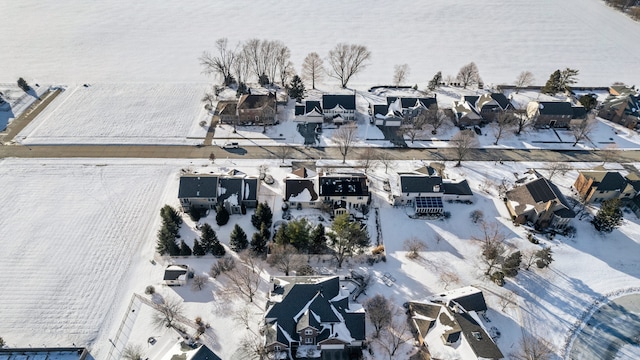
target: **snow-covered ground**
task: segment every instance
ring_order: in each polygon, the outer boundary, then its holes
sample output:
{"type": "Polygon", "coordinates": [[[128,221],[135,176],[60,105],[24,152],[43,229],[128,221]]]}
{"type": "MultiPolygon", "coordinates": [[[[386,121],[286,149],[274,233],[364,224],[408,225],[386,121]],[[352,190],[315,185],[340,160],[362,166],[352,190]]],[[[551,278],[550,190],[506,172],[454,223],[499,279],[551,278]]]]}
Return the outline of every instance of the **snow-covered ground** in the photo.
{"type": "Polygon", "coordinates": [[[26,144],[139,144],[143,143],[166,144],[195,144],[203,141],[211,119],[200,100],[206,89],[206,85],[182,84],[94,84],[86,86],[82,85],[68,88],[63,92],[33,121],[16,137],[16,141],[26,144]],[[206,126],[199,126],[200,121],[205,121],[206,126]]]}
{"type": "Polygon", "coordinates": [[[451,2],[446,0],[430,1],[428,5],[410,2],[352,1],[328,0],[321,3],[307,1],[285,4],[275,1],[211,1],[169,2],[113,0],[97,3],[74,0],[47,2],[27,0],[9,2],[3,6],[3,20],[0,25],[5,51],[0,52],[4,81],[15,81],[20,75],[28,81],[63,83],[130,82],[205,82],[197,57],[205,50],[213,51],[216,38],[227,37],[232,44],[252,38],[282,40],[291,50],[294,65],[298,72],[305,56],[313,50],[324,57],[339,42],[365,44],[372,52],[371,65],[349,83],[358,89],[391,82],[394,65],[406,63],[412,68],[406,83],[424,88],[437,71],[455,76],[462,65],[475,61],[486,84],[512,83],[520,71],[532,71],[540,85],[554,70],[569,67],[580,70],[580,85],[607,85],[617,81],[639,84],[640,80],[636,67],[640,56],[640,49],[629,41],[640,30],[640,25],[619,12],[605,6],[602,0],[583,0],[520,2],[493,0],[480,4],[473,0],[451,2]]]}
{"type": "MultiPolygon", "coordinates": [[[[232,311],[243,306],[243,300],[224,297],[224,278],[213,280],[202,291],[193,291],[190,286],[168,288],[161,285],[162,270],[169,260],[158,258],[156,266],[149,262],[154,257],[155,233],[159,226],[158,209],[164,204],[177,205],[178,175],[181,169],[193,172],[218,172],[236,169],[255,175],[259,164],[267,164],[276,184],[262,186],[260,199],[268,202],[274,210],[274,219],[280,219],[282,177],[290,170],[275,161],[238,160],[195,161],[173,160],[90,160],[4,159],[0,187],[12,190],[2,193],[3,204],[17,204],[0,216],[0,223],[6,234],[0,254],[0,269],[4,279],[0,307],[4,309],[0,332],[10,346],[70,344],[89,345],[96,359],[106,358],[133,293],[143,294],[145,286],[154,285],[163,298],[179,297],[185,300],[186,316],[190,319],[200,316],[213,327],[209,345],[223,358],[233,358],[244,330],[238,327],[232,311]]],[[[388,260],[370,267],[361,259],[350,260],[345,267],[369,272],[379,279],[387,271],[397,280],[391,287],[377,280],[366,294],[385,294],[399,305],[409,299],[421,299],[446,289],[439,276],[445,271],[455,273],[460,280],[447,287],[475,285],[484,289],[490,308],[489,317],[502,334],[497,343],[505,353],[511,352],[523,331],[535,331],[553,343],[557,354],[562,354],[570,329],[593,302],[602,296],[640,285],[640,267],[636,260],[640,243],[640,221],[631,214],[625,214],[624,226],[606,236],[598,234],[587,221],[573,220],[578,232],[574,238],[541,239],[543,244],[552,247],[555,260],[549,270],[522,271],[502,289],[483,278],[479,260],[480,244],[471,238],[481,230],[469,221],[470,211],[481,208],[486,220],[498,222],[511,247],[523,250],[539,248],[525,240],[526,229],[512,225],[493,185],[485,192],[488,183],[515,182],[514,171],[521,175],[530,167],[539,168],[544,176],[546,163],[468,163],[457,169],[446,163],[449,178],[467,179],[477,196],[474,205],[444,204],[452,216],[447,220],[418,220],[407,217],[408,209],[389,205],[381,183],[396,171],[410,170],[423,165],[419,160],[395,163],[388,175],[378,168],[371,174],[373,205],[380,208],[383,238],[388,260]],[[418,260],[408,260],[402,243],[414,235],[428,244],[428,251],[418,260]],[[500,299],[514,291],[516,306],[503,306],[500,299]]],[[[144,344],[149,336],[173,336],[154,329],[149,322],[150,311],[141,311],[133,321],[136,329],[123,333],[117,343],[144,344]]],[[[200,221],[212,223],[222,243],[227,243],[233,224],[239,223],[251,237],[250,216],[232,215],[229,225],[218,228],[212,214],[200,221]]],[[[178,263],[188,263],[199,273],[206,273],[215,260],[210,257],[173,260],[178,263]]],[[[571,171],[563,176],[557,175],[552,179],[568,196],[577,172],[571,171]]],[[[187,218],[181,230],[182,238],[190,244],[198,234],[192,221],[187,218]]],[[[250,307],[256,322],[265,297],[263,292],[250,307]]],[[[266,266],[263,278],[280,273],[266,266]]],[[[597,164],[575,163],[577,168],[588,168],[597,164]]],[[[304,216],[305,211],[292,210],[293,217],[304,216]]],[[[319,166],[328,167],[334,162],[322,161],[319,166]]],[[[610,163],[610,168],[623,169],[610,163]]]]}

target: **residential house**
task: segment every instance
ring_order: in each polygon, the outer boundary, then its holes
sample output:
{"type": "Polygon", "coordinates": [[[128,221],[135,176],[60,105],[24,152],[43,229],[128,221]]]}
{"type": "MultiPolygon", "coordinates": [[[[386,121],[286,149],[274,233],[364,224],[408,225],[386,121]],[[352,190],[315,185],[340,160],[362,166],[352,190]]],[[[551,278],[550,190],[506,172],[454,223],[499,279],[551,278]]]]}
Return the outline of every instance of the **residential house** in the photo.
{"type": "Polygon", "coordinates": [[[566,200],[564,196],[556,186],[545,178],[540,177],[535,179],[506,192],[506,205],[511,216],[514,221],[520,224],[531,222],[539,229],[554,228],[564,228],[576,214],[566,200]]]}
{"type": "Polygon", "coordinates": [[[307,101],[303,104],[296,104],[295,109],[295,116],[294,120],[298,122],[307,123],[316,123],[320,124],[323,123],[324,117],[321,102],[319,101],[307,101]]]}
{"type": "Polygon", "coordinates": [[[400,112],[401,116],[406,120],[410,120],[417,116],[423,111],[433,107],[437,110],[437,102],[436,97],[425,98],[407,97],[386,97],[387,105],[390,109],[393,108],[400,112]]]}
{"type": "Polygon", "coordinates": [[[477,360],[502,359],[504,356],[492,338],[498,334],[489,334],[481,319],[487,309],[482,292],[474,287],[466,287],[430,297],[427,301],[412,301],[408,303],[410,320],[416,332],[417,340],[420,345],[427,347],[433,358],[456,358],[477,360]]]}
{"type": "Polygon", "coordinates": [[[583,106],[572,106],[571,103],[563,101],[551,102],[544,102],[530,101],[526,109],[528,117],[534,119],[533,126],[538,127],[568,128],[570,125],[578,123],[587,119],[587,113],[583,106]]]}
{"type": "Polygon", "coordinates": [[[444,210],[443,201],[473,201],[473,194],[466,180],[459,181],[445,180],[440,176],[436,175],[435,169],[428,167],[427,167],[410,172],[398,173],[398,178],[397,187],[392,190],[393,201],[394,205],[407,206],[412,206],[416,214],[442,214],[444,210]]]}
{"type": "Polygon", "coordinates": [[[186,283],[189,272],[189,268],[188,265],[183,265],[173,264],[167,266],[165,270],[163,280],[166,285],[172,286],[176,285],[178,286],[185,285],[186,283]]]}
{"type": "Polygon", "coordinates": [[[378,126],[398,127],[402,125],[403,119],[402,114],[395,109],[393,105],[391,106],[384,104],[371,104],[370,109],[371,122],[378,126]]]}
{"type": "Polygon", "coordinates": [[[284,181],[285,189],[285,196],[284,201],[289,207],[298,209],[307,208],[316,208],[320,203],[318,193],[318,177],[316,172],[305,167],[300,167],[287,176],[284,181]]]}
{"type": "Polygon", "coordinates": [[[479,112],[476,110],[475,105],[479,97],[477,96],[463,96],[461,100],[453,102],[452,111],[453,111],[456,125],[460,127],[474,126],[478,125],[483,122],[483,119],[479,112]]]}
{"type": "Polygon", "coordinates": [[[454,101],[453,106],[457,126],[474,126],[483,123],[488,123],[494,121],[499,113],[509,110],[513,110],[514,107],[510,100],[502,93],[489,93],[479,96],[463,96],[460,101],[454,101]]]}
{"type": "Polygon", "coordinates": [[[616,198],[624,201],[628,201],[634,198],[638,192],[634,186],[638,182],[633,182],[622,176],[619,172],[611,171],[579,171],[578,176],[573,186],[581,197],[586,203],[599,202],[616,198]]]}
{"type": "Polygon", "coordinates": [[[338,174],[325,174],[319,176],[319,196],[322,201],[332,206],[334,216],[347,213],[354,215],[356,217],[362,217],[365,212],[370,199],[367,176],[362,173],[340,173],[338,174]]]}
{"type": "Polygon", "coordinates": [[[187,212],[193,209],[213,209],[219,204],[225,206],[230,213],[240,213],[242,205],[248,208],[255,208],[258,202],[259,180],[254,176],[250,176],[238,170],[232,170],[227,173],[217,174],[191,174],[181,176],[178,195],[183,211],[187,212]]]}
{"type": "Polygon", "coordinates": [[[325,120],[332,123],[341,124],[347,121],[356,121],[356,105],[355,94],[349,95],[338,95],[324,94],[322,100],[323,115],[325,120]]]}
{"type": "Polygon", "coordinates": [[[310,358],[349,358],[349,354],[359,354],[365,341],[365,311],[361,305],[350,301],[349,291],[341,287],[339,277],[275,277],[272,281],[272,286],[264,319],[264,337],[266,350],[278,359],[310,358]]]}
{"type": "MultiPolygon", "coordinates": [[[[155,357],[161,360],[221,360],[221,358],[205,345],[197,343],[190,343],[183,341],[177,342],[166,351],[164,353],[162,357],[155,357]]],[[[164,347],[160,349],[167,349],[164,347]]]]}
{"type": "Polygon", "coordinates": [[[220,122],[227,124],[246,125],[271,125],[275,123],[275,99],[273,94],[246,94],[241,96],[237,101],[219,101],[217,108],[217,112],[220,118],[220,122]]]}
{"type": "Polygon", "coordinates": [[[636,128],[640,120],[640,97],[635,89],[624,86],[612,86],[610,89],[610,94],[603,102],[597,116],[622,125],[629,128],[636,128]]]}
{"type": "Polygon", "coordinates": [[[217,192],[218,176],[214,175],[209,175],[191,174],[181,176],[180,180],[178,196],[181,205],[184,211],[188,212],[193,209],[213,209],[217,204],[217,192]]]}

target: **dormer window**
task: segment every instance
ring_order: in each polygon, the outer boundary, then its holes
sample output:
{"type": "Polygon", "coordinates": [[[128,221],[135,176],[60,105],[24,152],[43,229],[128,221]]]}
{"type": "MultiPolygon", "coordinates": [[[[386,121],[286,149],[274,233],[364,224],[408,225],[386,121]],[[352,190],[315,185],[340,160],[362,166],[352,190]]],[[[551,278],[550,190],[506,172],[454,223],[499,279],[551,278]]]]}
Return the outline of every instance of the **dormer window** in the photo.
{"type": "Polygon", "coordinates": [[[313,330],[309,329],[306,329],[305,331],[305,335],[313,335],[313,330]]]}

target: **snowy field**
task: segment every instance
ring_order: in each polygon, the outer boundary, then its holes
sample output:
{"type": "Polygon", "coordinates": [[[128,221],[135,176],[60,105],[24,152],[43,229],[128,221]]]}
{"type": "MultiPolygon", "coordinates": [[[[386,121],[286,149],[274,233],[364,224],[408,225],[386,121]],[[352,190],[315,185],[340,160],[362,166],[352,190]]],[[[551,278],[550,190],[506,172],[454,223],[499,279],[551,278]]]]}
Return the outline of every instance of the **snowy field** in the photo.
{"type": "MultiPolygon", "coordinates": [[[[114,337],[133,293],[143,294],[144,286],[152,284],[164,298],[179,297],[185,301],[186,316],[191,319],[200,316],[212,325],[210,345],[223,359],[233,358],[244,330],[237,327],[231,310],[243,307],[243,301],[223,296],[224,278],[213,280],[202,291],[193,291],[190,286],[168,288],[161,285],[162,269],[169,259],[159,259],[156,266],[148,261],[154,257],[155,233],[159,225],[158,209],[166,203],[177,207],[178,173],[180,169],[209,173],[236,169],[255,175],[259,164],[270,164],[269,173],[277,180],[274,185],[262,187],[260,197],[274,208],[274,219],[280,219],[282,179],[289,170],[278,166],[276,162],[219,160],[213,165],[207,161],[73,160],[39,160],[7,159],[2,161],[1,187],[13,190],[2,195],[3,204],[20,204],[0,217],[0,223],[6,234],[0,254],[0,268],[5,280],[0,305],[4,309],[0,332],[10,346],[74,344],[90,346],[96,359],[105,359],[111,347],[108,340],[114,337]]],[[[398,280],[390,287],[377,280],[367,294],[380,293],[390,297],[399,305],[410,299],[421,299],[446,289],[439,276],[445,271],[454,272],[460,279],[448,287],[475,285],[484,289],[490,309],[488,316],[503,335],[497,343],[506,354],[518,341],[522,325],[525,332],[534,329],[554,344],[556,354],[563,354],[570,328],[577,326],[583,313],[595,300],[640,286],[640,267],[637,263],[640,240],[640,220],[626,213],[623,227],[606,236],[596,233],[587,221],[573,220],[578,232],[575,238],[557,237],[551,241],[541,238],[542,244],[553,247],[555,261],[548,270],[522,271],[503,288],[497,287],[482,276],[479,259],[480,243],[470,239],[481,230],[469,222],[469,212],[481,208],[486,220],[499,222],[511,248],[524,250],[538,248],[526,241],[526,228],[512,226],[493,186],[485,193],[486,178],[495,185],[505,178],[509,184],[515,181],[514,171],[522,175],[530,166],[540,168],[544,176],[544,163],[469,163],[458,169],[448,162],[446,172],[450,178],[467,179],[476,196],[474,205],[444,204],[453,217],[441,222],[410,219],[406,208],[394,208],[387,203],[381,183],[391,175],[380,169],[371,174],[373,205],[380,207],[383,237],[387,252],[387,262],[368,267],[360,260],[351,260],[344,267],[372,273],[377,278],[388,271],[398,280]],[[414,235],[427,243],[429,250],[418,261],[406,259],[403,241],[414,235]],[[514,291],[513,305],[503,307],[500,299],[514,291]]],[[[163,335],[149,324],[150,311],[140,311],[133,330],[122,335],[118,342],[145,344],[147,337],[163,335]]],[[[229,224],[219,228],[212,215],[200,221],[212,223],[221,241],[226,244],[234,223],[240,224],[250,237],[253,232],[249,216],[233,215],[229,224]]],[[[199,259],[176,259],[172,261],[191,264],[198,273],[206,273],[214,259],[209,256],[199,259]]],[[[564,176],[556,175],[553,179],[565,194],[571,195],[570,186],[578,173],[572,170],[564,176]]],[[[181,230],[182,238],[190,244],[198,234],[192,221],[187,218],[181,230]]],[[[420,161],[396,163],[392,168],[397,171],[408,170],[421,166],[420,161]]],[[[259,309],[265,300],[263,293],[258,296],[253,314],[259,319],[259,309]]],[[[266,266],[263,278],[280,273],[266,266]]],[[[294,217],[305,216],[305,211],[291,210],[294,217]]],[[[596,164],[571,164],[586,169],[596,164]]],[[[334,164],[326,161],[319,165],[326,167],[334,164]]],[[[610,164],[610,168],[622,170],[618,165],[610,164]]]]}
{"type": "Polygon", "coordinates": [[[68,88],[63,92],[32,122],[16,137],[16,141],[26,144],[131,144],[151,143],[156,144],[190,144],[201,143],[205,137],[210,119],[200,100],[207,86],[190,84],[96,84],[86,87],[82,85],[68,88]],[[204,120],[207,124],[204,128],[198,124],[204,120]]]}
{"type": "Polygon", "coordinates": [[[437,71],[455,76],[462,65],[475,61],[486,84],[512,83],[522,70],[532,71],[541,85],[555,69],[569,67],[580,70],[580,84],[605,86],[617,81],[640,84],[640,75],[636,70],[640,54],[640,48],[628,42],[640,30],[640,25],[622,14],[605,6],[601,0],[544,0],[532,2],[500,0],[483,1],[463,0],[454,2],[443,0],[430,1],[428,5],[411,2],[353,1],[328,0],[321,3],[310,1],[283,3],[275,1],[212,1],[170,2],[113,0],[97,3],[74,0],[50,2],[27,0],[6,2],[3,7],[3,20],[0,24],[4,51],[0,52],[3,82],[15,81],[20,75],[30,82],[36,81],[69,84],[108,82],[206,82],[197,59],[204,50],[212,50],[217,38],[227,37],[232,44],[252,38],[281,40],[291,49],[294,66],[299,71],[303,58],[313,50],[324,57],[338,42],[365,44],[373,53],[371,65],[349,84],[360,89],[392,81],[393,65],[407,63],[412,68],[407,83],[424,87],[437,71]],[[17,31],[26,25],[42,31],[17,31]]]}

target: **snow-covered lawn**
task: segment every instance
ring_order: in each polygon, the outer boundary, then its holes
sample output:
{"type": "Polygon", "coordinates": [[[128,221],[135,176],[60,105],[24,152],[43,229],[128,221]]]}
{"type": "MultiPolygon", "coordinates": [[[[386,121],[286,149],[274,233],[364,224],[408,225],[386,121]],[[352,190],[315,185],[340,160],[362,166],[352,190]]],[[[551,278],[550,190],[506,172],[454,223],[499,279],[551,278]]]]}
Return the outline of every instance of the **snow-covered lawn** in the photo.
{"type": "Polygon", "coordinates": [[[211,119],[200,100],[206,89],[206,85],[183,84],[94,84],[86,87],[82,85],[68,88],[62,93],[31,123],[16,137],[16,141],[29,144],[193,144],[202,142],[211,119]],[[205,127],[198,125],[202,121],[207,122],[205,127]]]}
{"type": "Polygon", "coordinates": [[[0,33],[11,35],[3,37],[4,50],[0,54],[5,81],[15,81],[20,75],[30,82],[34,79],[61,83],[132,82],[201,82],[205,80],[197,59],[204,50],[213,51],[215,39],[227,37],[232,45],[251,38],[282,40],[292,50],[292,61],[298,72],[305,56],[313,50],[323,57],[339,42],[365,44],[372,52],[371,65],[348,84],[362,89],[391,82],[394,65],[406,63],[412,68],[406,84],[418,84],[422,89],[439,69],[445,75],[455,76],[462,65],[475,60],[485,84],[512,83],[520,72],[526,70],[533,72],[537,83],[542,85],[554,70],[569,67],[580,70],[580,83],[587,85],[607,85],[617,81],[638,84],[640,76],[636,70],[640,49],[629,44],[640,25],[617,11],[605,6],[602,0],[582,0],[523,2],[496,0],[481,4],[474,0],[463,0],[452,3],[446,0],[430,1],[428,6],[385,2],[326,0],[320,6],[315,2],[288,3],[241,1],[216,1],[166,2],[160,5],[148,0],[134,3],[126,0],[112,0],[98,4],[75,0],[48,2],[28,0],[8,3],[3,8],[3,20],[0,24],[0,33]],[[29,23],[43,31],[17,31],[29,23]]]}

